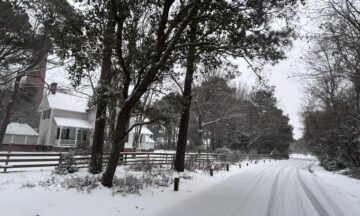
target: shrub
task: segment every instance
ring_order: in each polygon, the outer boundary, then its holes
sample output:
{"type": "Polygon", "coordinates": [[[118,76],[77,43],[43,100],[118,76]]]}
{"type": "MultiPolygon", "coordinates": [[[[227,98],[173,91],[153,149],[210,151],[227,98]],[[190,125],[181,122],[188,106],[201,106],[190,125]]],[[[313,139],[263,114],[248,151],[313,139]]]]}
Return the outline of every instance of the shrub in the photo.
{"type": "Polygon", "coordinates": [[[59,165],[56,169],[55,167],[55,173],[62,175],[65,175],[69,173],[73,173],[79,170],[78,169],[76,166],[76,161],[74,153],[66,152],[68,153],[61,153],[60,158],[59,165]]]}
{"type": "Polygon", "coordinates": [[[92,176],[86,175],[85,177],[75,176],[71,176],[67,178],[66,178],[59,184],[64,188],[69,188],[67,189],[73,188],[77,190],[78,191],[85,191],[89,193],[94,189],[98,187],[100,183],[100,176],[98,175],[90,175],[92,176]]]}
{"type": "Polygon", "coordinates": [[[140,194],[140,190],[143,189],[143,185],[140,179],[132,175],[128,175],[123,178],[119,178],[115,177],[113,180],[113,194],[118,193],[120,193],[124,195],[129,194],[140,194]]]}

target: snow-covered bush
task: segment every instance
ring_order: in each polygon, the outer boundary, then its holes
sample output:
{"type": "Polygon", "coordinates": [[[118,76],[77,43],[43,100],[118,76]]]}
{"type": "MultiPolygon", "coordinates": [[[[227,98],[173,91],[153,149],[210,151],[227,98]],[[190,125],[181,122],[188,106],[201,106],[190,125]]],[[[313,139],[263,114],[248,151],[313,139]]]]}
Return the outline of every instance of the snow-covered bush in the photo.
{"type": "Polygon", "coordinates": [[[224,148],[219,148],[214,151],[215,154],[225,154],[221,156],[218,159],[223,162],[226,162],[228,160],[228,156],[231,154],[231,150],[227,148],[226,148],[222,147],[224,148]]]}
{"type": "Polygon", "coordinates": [[[128,167],[129,171],[130,170],[138,171],[151,172],[153,168],[153,165],[150,163],[144,162],[140,163],[135,163],[129,166],[128,167]]]}
{"type": "Polygon", "coordinates": [[[49,187],[57,184],[57,178],[53,175],[51,175],[51,177],[39,182],[39,185],[43,187],[49,187]]]}
{"type": "Polygon", "coordinates": [[[223,147],[224,148],[219,148],[214,151],[214,153],[219,154],[227,154],[227,155],[231,153],[231,150],[227,148],[223,147]]]}
{"type": "Polygon", "coordinates": [[[147,186],[158,187],[169,187],[172,182],[173,170],[168,170],[156,169],[155,171],[149,172],[144,173],[143,177],[145,185],[147,186]]]}
{"type": "Polygon", "coordinates": [[[319,158],[320,161],[322,166],[327,170],[332,171],[341,170],[346,168],[342,161],[338,160],[337,158],[333,159],[334,158],[319,158]]]}
{"type": "Polygon", "coordinates": [[[130,194],[140,194],[140,190],[144,188],[143,183],[141,180],[141,178],[137,178],[136,176],[132,175],[128,175],[123,178],[119,178],[115,177],[113,180],[113,194],[120,193],[123,195],[130,194]]]}
{"type": "Polygon", "coordinates": [[[228,158],[227,158],[230,163],[235,163],[243,160],[244,159],[243,156],[240,151],[236,150],[238,151],[232,151],[228,156],[228,158]]]}
{"type": "Polygon", "coordinates": [[[121,178],[115,177],[113,181],[113,194],[115,194],[119,193],[123,195],[130,194],[140,194],[140,192],[143,188],[148,187],[156,187],[154,188],[163,187],[169,187],[172,182],[173,170],[155,169],[150,172],[145,172],[140,176],[138,177],[134,175],[127,175],[123,178],[121,178]]]}
{"type": "Polygon", "coordinates": [[[186,170],[191,171],[195,171],[197,169],[202,169],[202,166],[205,166],[203,162],[201,162],[197,161],[196,156],[197,155],[190,155],[188,159],[186,161],[185,159],[184,167],[186,170]]]}
{"type": "Polygon", "coordinates": [[[61,153],[59,161],[59,166],[55,168],[55,173],[62,175],[65,175],[69,173],[73,173],[79,170],[78,169],[76,166],[76,161],[74,153],[70,152],[65,152],[67,153],[61,153]]]}
{"type": "Polygon", "coordinates": [[[22,183],[21,188],[32,188],[36,186],[35,184],[30,182],[27,182],[23,184],[22,183]]]}
{"type": "Polygon", "coordinates": [[[69,188],[67,189],[73,188],[77,190],[78,191],[85,191],[89,193],[100,185],[100,176],[98,175],[86,175],[85,177],[75,176],[70,176],[64,179],[60,184],[63,188],[69,188]]]}
{"type": "Polygon", "coordinates": [[[212,167],[214,171],[218,171],[225,170],[226,168],[226,163],[220,162],[214,162],[212,165],[212,167]]]}

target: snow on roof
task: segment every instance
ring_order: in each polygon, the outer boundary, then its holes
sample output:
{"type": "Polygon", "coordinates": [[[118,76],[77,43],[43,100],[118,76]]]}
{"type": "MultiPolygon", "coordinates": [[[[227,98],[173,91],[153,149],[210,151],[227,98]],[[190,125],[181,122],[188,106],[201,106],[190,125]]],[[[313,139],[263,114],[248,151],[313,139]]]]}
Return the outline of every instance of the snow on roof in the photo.
{"type": "Polygon", "coordinates": [[[148,128],[143,126],[141,129],[141,134],[145,134],[152,135],[153,134],[148,128]]]}
{"type": "Polygon", "coordinates": [[[77,128],[88,129],[92,129],[92,127],[90,123],[86,120],[73,118],[57,117],[54,118],[54,119],[58,127],[59,126],[68,127],[77,128]]]}
{"type": "Polygon", "coordinates": [[[32,128],[27,124],[25,123],[20,123],[12,122],[8,124],[5,134],[18,135],[35,136],[36,136],[40,135],[32,128]]]}
{"type": "MultiPolygon", "coordinates": [[[[141,134],[149,135],[153,135],[153,132],[149,130],[146,126],[147,125],[143,125],[141,128],[141,134]]],[[[134,127],[131,131],[133,134],[135,132],[135,128],[134,127]]],[[[137,126],[135,127],[140,127],[138,126],[137,126]]]]}
{"type": "Polygon", "coordinates": [[[69,111],[80,112],[84,113],[87,111],[88,107],[88,99],[77,96],[64,93],[60,92],[56,92],[56,94],[51,94],[51,93],[47,95],[50,109],[56,109],[69,111]]]}

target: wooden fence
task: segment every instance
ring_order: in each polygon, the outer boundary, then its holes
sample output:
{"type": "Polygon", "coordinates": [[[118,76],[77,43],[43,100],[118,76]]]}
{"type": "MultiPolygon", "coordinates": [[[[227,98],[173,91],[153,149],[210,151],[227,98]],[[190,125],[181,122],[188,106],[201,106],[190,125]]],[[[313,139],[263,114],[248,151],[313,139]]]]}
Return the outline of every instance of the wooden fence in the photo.
{"type": "MultiPolygon", "coordinates": [[[[36,168],[55,167],[59,166],[61,153],[0,153],[0,167],[5,173],[8,169],[17,170],[27,168],[36,168]]],[[[175,153],[160,153],[138,152],[122,152],[119,162],[119,165],[127,165],[147,163],[161,165],[173,165],[175,157],[175,153]]],[[[216,161],[223,162],[227,162],[229,158],[224,154],[200,153],[187,153],[185,157],[185,161],[188,162],[190,161],[199,163],[210,164],[216,161]]],[[[79,168],[83,168],[88,166],[90,158],[90,155],[75,155],[76,164],[79,168]]],[[[270,155],[247,155],[243,154],[245,155],[241,155],[241,160],[256,160],[261,159],[270,158],[270,155]]],[[[104,155],[104,163],[106,163],[109,155],[104,155]]]]}

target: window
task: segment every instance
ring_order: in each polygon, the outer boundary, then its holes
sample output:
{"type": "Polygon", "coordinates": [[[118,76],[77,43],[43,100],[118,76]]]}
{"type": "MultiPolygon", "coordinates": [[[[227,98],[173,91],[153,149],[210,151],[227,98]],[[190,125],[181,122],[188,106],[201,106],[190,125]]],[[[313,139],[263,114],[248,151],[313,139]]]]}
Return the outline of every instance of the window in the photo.
{"type": "Polygon", "coordinates": [[[61,132],[61,139],[66,140],[70,139],[69,138],[70,133],[70,129],[62,129],[62,132],[60,128],[58,128],[57,131],[56,139],[59,139],[60,137],[60,130],[61,132]]]}
{"type": "Polygon", "coordinates": [[[84,130],[79,129],[77,133],[77,141],[87,141],[87,132],[88,131],[84,130]]]}
{"type": "Polygon", "coordinates": [[[82,139],[84,141],[86,141],[87,131],[83,130],[82,139]]]}
{"type": "Polygon", "coordinates": [[[62,135],[62,139],[64,139],[68,140],[69,139],[70,129],[65,129],[64,131],[63,129],[62,135]]]}
{"type": "Polygon", "coordinates": [[[42,119],[49,119],[51,111],[51,109],[50,109],[43,111],[42,119]]]}
{"type": "Polygon", "coordinates": [[[129,135],[131,134],[127,133],[125,140],[127,140],[124,142],[129,143],[129,135]]]}
{"type": "Polygon", "coordinates": [[[60,128],[57,128],[57,132],[56,139],[59,139],[60,133],[60,128]]]}

